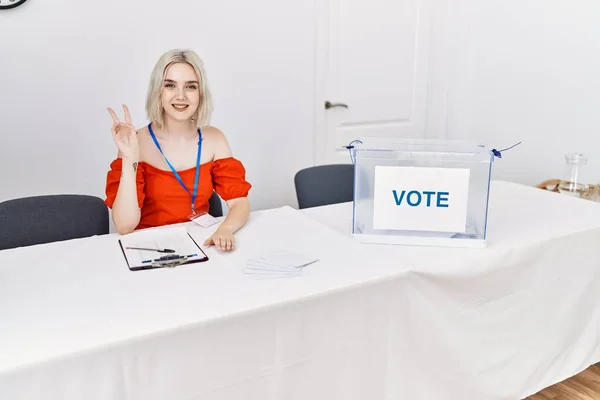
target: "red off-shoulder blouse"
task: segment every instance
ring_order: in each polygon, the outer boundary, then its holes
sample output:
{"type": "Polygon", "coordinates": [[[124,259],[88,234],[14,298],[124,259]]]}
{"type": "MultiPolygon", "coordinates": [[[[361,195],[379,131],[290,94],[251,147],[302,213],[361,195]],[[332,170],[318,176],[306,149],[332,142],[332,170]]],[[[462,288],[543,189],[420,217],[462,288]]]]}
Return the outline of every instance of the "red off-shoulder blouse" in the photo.
{"type": "MultiPolygon", "coordinates": [[[[188,217],[191,213],[191,194],[193,190],[195,171],[195,167],[177,172],[190,192],[186,192],[170,170],[162,170],[144,162],[139,162],[137,171],[136,180],[138,204],[141,210],[141,216],[140,221],[136,229],[140,229],[189,221],[188,217]]],[[[204,163],[200,167],[199,179],[195,205],[195,209],[197,213],[208,212],[209,200],[214,190],[222,199],[227,200],[247,196],[252,185],[245,179],[245,168],[240,161],[232,157],[228,157],[204,163]]],[[[122,168],[122,158],[117,158],[110,165],[107,175],[105,204],[112,209],[119,186],[122,168]]]]}

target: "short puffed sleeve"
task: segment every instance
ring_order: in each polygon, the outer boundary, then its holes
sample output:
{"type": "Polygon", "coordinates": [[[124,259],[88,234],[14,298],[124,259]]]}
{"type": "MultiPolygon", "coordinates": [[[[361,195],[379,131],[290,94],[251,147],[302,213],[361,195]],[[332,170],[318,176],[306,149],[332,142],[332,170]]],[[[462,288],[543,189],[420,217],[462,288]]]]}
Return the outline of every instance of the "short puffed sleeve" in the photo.
{"type": "Polygon", "coordinates": [[[247,196],[252,185],[246,181],[246,171],[242,163],[238,160],[232,157],[229,157],[215,160],[212,165],[211,173],[215,191],[224,201],[247,196]]]}
{"type": "MultiPolygon", "coordinates": [[[[107,174],[106,187],[105,191],[106,195],[105,204],[110,208],[112,208],[116,197],[120,182],[122,170],[122,159],[117,157],[110,165],[110,169],[107,174]]],[[[138,164],[136,175],[136,183],[138,204],[139,208],[142,208],[145,196],[144,191],[144,181],[143,166],[142,164],[138,164]]]]}

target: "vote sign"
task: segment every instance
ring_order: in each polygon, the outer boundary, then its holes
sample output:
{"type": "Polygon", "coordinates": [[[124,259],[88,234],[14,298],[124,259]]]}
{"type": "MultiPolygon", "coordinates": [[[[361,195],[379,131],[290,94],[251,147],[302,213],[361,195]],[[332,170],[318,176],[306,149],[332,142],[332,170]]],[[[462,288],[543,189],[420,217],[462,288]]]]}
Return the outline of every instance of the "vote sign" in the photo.
{"type": "Polygon", "coordinates": [[[420,231],[453,232],[465,232],[467,218],[468,196],[470,170],[463,168],[447,168],[392,166],[375,166],[373,229],[409,230],[420,231]]]}

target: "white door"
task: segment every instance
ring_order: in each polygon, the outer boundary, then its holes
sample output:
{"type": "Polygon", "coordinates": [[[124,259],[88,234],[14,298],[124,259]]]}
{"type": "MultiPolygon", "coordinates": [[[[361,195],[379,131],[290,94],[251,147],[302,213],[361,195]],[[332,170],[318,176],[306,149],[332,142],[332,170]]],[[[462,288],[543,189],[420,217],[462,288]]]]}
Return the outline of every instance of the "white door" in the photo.
{"type": "Polygon", "coordinates": [[[342,147],[361,137],[424,138],[425,132],[431,16],[431,0],[318,0],[317,63],[316,164],[351,163],[348,151],[342,147]]]}

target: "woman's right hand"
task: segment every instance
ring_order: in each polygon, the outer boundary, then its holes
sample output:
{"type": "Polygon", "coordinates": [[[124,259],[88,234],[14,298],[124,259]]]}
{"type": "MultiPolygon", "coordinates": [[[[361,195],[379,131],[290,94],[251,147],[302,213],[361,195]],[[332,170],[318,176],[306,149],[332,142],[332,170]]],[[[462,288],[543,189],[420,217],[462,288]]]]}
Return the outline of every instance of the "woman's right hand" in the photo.
{"type": "Polygon", "coordinates": [[[113,125],[111,129],[113,138],[123,158],[137,162],[139,158],[139,147],[136,129],[131,122],[131,117],[128,109],[126,105],[123,105],[125,120],[125,122],[121,122],[114,111],[110,107],[108,110],[113,120],[113,125]]]}

